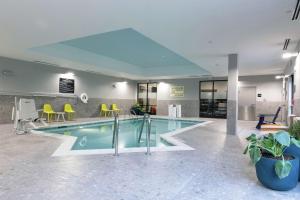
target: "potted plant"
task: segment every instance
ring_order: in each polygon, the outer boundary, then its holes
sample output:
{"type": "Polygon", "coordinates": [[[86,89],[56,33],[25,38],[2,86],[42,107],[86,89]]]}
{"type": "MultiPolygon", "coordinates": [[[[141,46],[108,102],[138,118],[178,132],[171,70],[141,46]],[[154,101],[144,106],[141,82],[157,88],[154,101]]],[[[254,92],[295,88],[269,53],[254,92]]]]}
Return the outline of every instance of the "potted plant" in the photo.
{"type": "Polygon", "coordinates": [[[131,109],[131,112],[135,112],[132,114],[140,115],[144,115],[145,113],[144,107],[143,109],[142,106],[141,106],[137,103],[133,105],[131,109]]]}
{"type": "MultiPolygon", "coordinates": [[[[288,131],[291,136],[291,145],[288,147],[287,148],[285,152],[288,154],[292,155],[299,158],[300,160],[300,121],[298,121],[294,123],[289,127],[288,131]]],[[[300,181],[300,170],[299,172],[299,176],[298,180],[300,181]]],[[[299,164],[300,166],[300,163],[299,164]]]]}
{"type": "Polygon", "coordinates": [[[284,153],[287,147],[289,147],[291,143],[291,138],[288,132],[282,131],[273,134],[271,133],[265,136],[258,137],[254,134],[250,135],[247,139],[249,143],[245,149],[244,154],[249,153],[252,163],[255,164],[256,170],[256,174],[259,181],[265,186],[269,188],[274,190],[285,191],[289,190],[293,188],[297,185],[298,181],[299,171],[299,158],[289,155],[284,153]]]}

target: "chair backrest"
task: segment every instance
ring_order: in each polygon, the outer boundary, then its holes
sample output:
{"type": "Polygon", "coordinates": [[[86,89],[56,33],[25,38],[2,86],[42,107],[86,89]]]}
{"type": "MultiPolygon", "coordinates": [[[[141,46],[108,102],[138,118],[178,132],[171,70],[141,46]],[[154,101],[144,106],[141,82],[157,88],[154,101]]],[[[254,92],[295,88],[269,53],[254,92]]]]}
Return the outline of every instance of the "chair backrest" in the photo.
{"type": "Polygon", "coordinates": [[[107,105],[105,104],[101,104],[101,110],[106,111],[104,110],[108,110],[107,105]]]}
{"type": "Polygon", "coordinates": [[[277,118],[278,118],[279,113],[281,109],[281,106],[279,106],[272,121],[272,123],[275,123],[277,118]]]}
{"type": "Polygon", "coordinates": [[[116,104],[112,104],[111,108],[112,106],[112,110],[118,110],[118,108],[116,104]]]}
{"type": "Polygon", "coordinates": [[[73,111],[72,105],[70,104],[65,104],[64,106],[64,110],[65,112],[72,111],[73,111]]]}
{"type": "Polygon", "coordinates": [[[44,112],[54,112],[51,105],[49,104],[44,104],[43,109],[44,112]]]}
{"type": "Polygon", "coordinates": [[[20,98],[18,108],[19,106],[19,119],[28,120],[34,120],[39,118],[38,116],[38,112],[37,112],[34,99],[30,99],[20,98]]]}

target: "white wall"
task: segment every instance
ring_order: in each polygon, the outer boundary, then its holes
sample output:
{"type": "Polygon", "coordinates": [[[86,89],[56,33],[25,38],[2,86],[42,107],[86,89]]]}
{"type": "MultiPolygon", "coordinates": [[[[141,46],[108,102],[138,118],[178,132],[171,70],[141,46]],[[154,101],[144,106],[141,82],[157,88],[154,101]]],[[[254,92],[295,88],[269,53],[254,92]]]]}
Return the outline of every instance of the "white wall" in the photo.
{"type": "MultiPolygon", "coordinates": [[[[67,70],[51,66],[11,59],[0,57],[0,92],[3,93],[32,93],[59,93],[59,79],[67,70]],[[6,76],[2,74],[2,70],[10,70],[13,72],[13,76],[6,76]]],[[[75,94],[79,95],[84,92],[86,92],[90,98],[119,99],[136,99],[136,81],[130,81],[126,80],[128,84],[122,83],[124,79],[117,78],[85,72],[77,71],[73,71],[75,75],[73,78],[75,79],[75,94]],[[114,84],[117,87],[113,87],[114,84]]]]}
{"type": "MultiPolygon", "coordinates": [[[[300,55],[297,55],[299,56],[290,59],[286,67],[285,71],[285,75],[294,75],[294,89],[295,87],[294,96],[294,114],[297,114],[295,115],[300,116],[300,55]]],[[[298,52],[300,51],[300,41],[299,41],[295,50],[293,51],[298,52]]]]}
{"type": "Polygon", "coordinates": [[[275,75],[266,75],[262,76],[251,76],[239,77],[239,87],[244,87],[255,86],[256,88],[256,101],[263,102],[279,102],[283,100],[282,97],[282,80],[279,80],[275,79],[275,75]],[[257,97],[257,93],[262,95],[262,97],[257,97]]]}

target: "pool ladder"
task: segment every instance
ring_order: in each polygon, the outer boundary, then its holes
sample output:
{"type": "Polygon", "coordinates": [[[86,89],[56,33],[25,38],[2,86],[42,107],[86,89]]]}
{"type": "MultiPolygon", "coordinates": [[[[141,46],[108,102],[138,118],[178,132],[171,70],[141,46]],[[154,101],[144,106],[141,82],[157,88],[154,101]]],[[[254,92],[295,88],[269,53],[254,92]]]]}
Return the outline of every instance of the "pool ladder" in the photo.
{"type": "Polygon", "coordinates": [[[114,155],[117,156],[119,155],[118,151],[119,135],[119,117],[118,113],[115,113],[114,116],[114,125],[113,132],[112,147],[113,147],[115,151],[114,155]]]}
{"type": "MultiPolygon", "coordinates": [[[[150,143],[151,125],[151,117],[148,113],[144,114],[142,125],[140,129],[140,131],[138,139],[138,143],[140,143],[141,138],[143,131],[143,129],[146,121],[147,124],[147,131],[146,140],[147,150],[146,155],[151,155],[150,148],[150,143]]],[[[115,151],[114,155],[117,156],[119,155],[118,142],[119,144],[119,117],[117,113],[114,116],[114,125],[113,132],[112,147],[113,147],[115,151]]]]}
{"type": "Polygon", "coordinates": [[[145,124],[146,121],[147,125],[146,140],[147,150],[146,155],[151,155],[150,150],[150,143],[151,127],[151,118],[150,114],[146,113],[145,112],[143,119],[138,139],[138,143],[142,142],[141,141],[141,138],[145,124]]]}

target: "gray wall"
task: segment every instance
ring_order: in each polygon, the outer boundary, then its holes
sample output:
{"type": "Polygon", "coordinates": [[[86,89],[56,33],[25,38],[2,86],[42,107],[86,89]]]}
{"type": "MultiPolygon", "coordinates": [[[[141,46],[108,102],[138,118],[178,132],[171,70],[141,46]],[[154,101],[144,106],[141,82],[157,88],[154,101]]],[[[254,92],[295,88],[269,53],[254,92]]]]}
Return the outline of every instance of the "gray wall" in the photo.
{"type": "Polygon", "coordinates": [[[118,103],[124,110],[128,110],[135,102],[136,98],[136,81],[125,80],[128,82],[123,84],[124,79],[117,78],[78,71],[72,71],[76,75],[71,78],[75,78],[75,95],[71,95],[59,94],[59,78],[64,77],[64,73],[68,72],[68,70],[40,64],[0,57],[0,123],[6,123],[10,122],[11,111],[14,101],[14,96],[25,96],[36,99],[37,109],[40,109],[44,103],[51,103],[57,111],[62,111],[64,103],[68,102],[72,103],[77,111],[77,117],[90,117],[99,116],[100,103],[106,103],[110,105],[112,103],[118,103]],[[77,96],[84,92],[87,93],[89,97],[89,104],[84,104],[80,102],[77,96]],[[2,70],[9,70],[13,72],[13,75],[4,75],[2,70]]]}
{"type": "Polygon", "coordinates": [[[187,117],[198,117],[199,115],[199,79],[181,79],[177,80],[159,80],[158,83],[158,99],[157,114],[160,115],[168,115],[168,105],[171,104],[181,104],[182,106],[182,116],[187,117]],[[184,86],[184,97],[171,97],[170,94],[170,89],[172,85],[179,86],[184,86]]]}
{"type": "MultiPolygon", "coordinates": [[[[185,117],[199,117],[199,81],[209,80],[208,79],[179,79],[177,80],[157,80],[158,84],[158,106],[157,111],[159,115],[168,115],[168,104],[182,104],[182,115],[185,117]],[[170,97],[170,88],[172,85],[181,86],[185,86],[185,93],[184,97],[170,97]]],[[[257,98],[256,105],[256,114],[261,113],[274,114],[276,110],[281,103],[282,86],[282,82],[280,80],[276,80],[274,75],[268,75],[264,76],[245,76],[239,77],[239,87],[255,86],[257,89],[257,95],[258,93],[262,94],[262,98],[257,98]]],[[[215,78],[210,80],[225,80],[228,78],[224,78],[215,78]]]]}
{"type": "MultiPolygon", "coordinates": [[[[275,75],[262,75],[260,76],[250,76],[240,77],[239,80],[239,87],[249,87],[253,86],[256,87],[256,116],[261,113],[268,114],[274,114],[278,108],[278,107],[284,103],[283,101],[282,92],[282,80],[279,80],[275,79],[275,75]],[[258,98],[258,94],[260,94],[263,96],[259,97],[258,98]]],[[[280,115],[284,112],[283,108],[279,116],[279,120],[284,120],[284,115],[280,115]]],[[[271,120],[273,119],[269,119],[267,120],[271,120]]]]}
{"type": "MultiPolygon", "coordinates": [[[[78,71],[73,71],[75,74],[75,95],[63,95],[58,93],[59,88],[58,83],[59,78],[68,70],[51,66],[0,57],[0,72],[4,70],[9,70],[13,71],[13,76],[6,76],[0,73],[0,124],[10,122],[11,109],[12,109],[14,96],[28,96],[36,99],[37,109],[40,109],[44,103],[51,103],[57,111],[62,111],[64,103],[69,102],[73,104],[77,112],[77,117],[91,117],[98,116],[101,102],[109,104],[116,102],[126,111],[136,102],[136,81],[129,81],[129,79],[127,84],[117,83],[125,80],[118,78],[78,71]],[[82,104],[76,96],[84,92],[89,95],[90,99],[88,104],[82,104]]],[[[158,104],[157,113],[160,115],[168,115],[168,104],[182,104],[182,115],[185,117],[199,117],[199,83],[200,79],[177,79],[175,80],[157,80],[158,84],[158,104]],[[184,97],[170,97],[170,85],[185,86],[185,93],[184,97]]],[[[257,100],[257,113],[274,113],[281,100],[281,81],[275,80],[273,75],[269,76],[262,76],[240,77],[239,80],[241,86],[248,86],[252,85],[257,87],[257,93],[261,93],[263,97],[257,100]]],[[[216,78],[213,80],[224,80],[227,78],[216,78]]]]}

